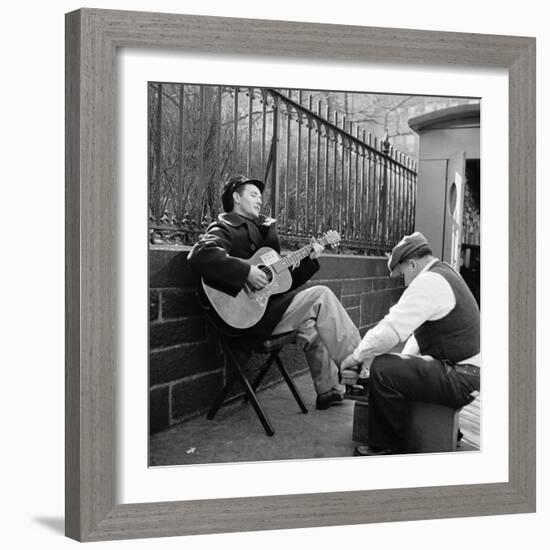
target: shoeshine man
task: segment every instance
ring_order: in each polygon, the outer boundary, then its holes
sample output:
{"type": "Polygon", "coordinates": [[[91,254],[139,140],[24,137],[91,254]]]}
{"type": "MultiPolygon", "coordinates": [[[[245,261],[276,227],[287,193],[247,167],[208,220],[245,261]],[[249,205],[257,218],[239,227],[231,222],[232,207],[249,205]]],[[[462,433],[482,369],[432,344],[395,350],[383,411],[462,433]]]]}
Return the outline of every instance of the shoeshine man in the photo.
{"type": "Polygon", "coordinates": [[[356,447],[355,455],[397,454],[408,449],[405,437],[409,401],[420,401],[440,404],[457,409],[471,402],[480,388],[480,311],[474,297],[461,276],[450,266],[434,257],[427,240],[421,233],[417,232],[403,238],[394,248],[388,262],[391,277],[403,276],[407,288],[399,300],[379,323],[365,334],[360,344],[341,366],[342,370],[362,365],[363,377],[370,367],[369,388],[368,445],[356,447]],[[407,342],[401,354],[387,353],[400,343],[407,342]]]}
{"type": "MultiPolygon", "coordinates": [[[[264,316],[254,326],[240,331],[238,336],[249,342],[295,330],[305,342],[304,350],[317,395],[315,408],[323,410],[344,399],[343,387],[339,384],[339,366],[357,347],[361,340],[358,330],[340,302],[329,288],[321,285],[298,289],[320,269],[319,258],[324,248],[321,244],[313,241],[311,254],[291,269],[292,285],[288,292],[270,296],[264,316]]],[[[264,183],[260,180],[243,176],[233,176],[224,184],[221,199],[224,211],[193,247],[188,257],[190,264],[203,278],[206,283],[232,296],[236,296],[244,288],[259,290],[270,284],[268,278],[262,269],[245,261],[253,256],[259,248],[268,247],[280,253],[280,244],[275,220],[261,215],[262,197],[264,183]]]]}

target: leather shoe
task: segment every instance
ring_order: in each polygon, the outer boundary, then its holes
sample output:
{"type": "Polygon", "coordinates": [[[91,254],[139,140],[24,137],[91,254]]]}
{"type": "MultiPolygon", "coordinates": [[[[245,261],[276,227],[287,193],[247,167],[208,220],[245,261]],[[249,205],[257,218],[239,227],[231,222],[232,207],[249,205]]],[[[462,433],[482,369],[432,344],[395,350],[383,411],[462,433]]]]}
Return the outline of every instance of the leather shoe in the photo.
{"type": "Polygon", "coordinates": [[[399,451],[395,449],[381,449],[373,447],[366,445],[360,445],[354,448],[354,456],[379,456],[386,455],[399,454],[399,451]]]}
{"type": "Polygon", "coordinates": [[[359,396],[363,396],[367,394],[367,391],[365,387],[361,385],[357,384],[348,387],[348,391],[349,395],[355,397],[359,396]]]}
{"type": "Polygon", "coordinates": [[[332,389],[327,392],[321,394],[317,396],[316,403],[316,408],[319,410],[324,410],[335,404],[342,402],[344,399],[344,395],[335,389],[332,389]]]}

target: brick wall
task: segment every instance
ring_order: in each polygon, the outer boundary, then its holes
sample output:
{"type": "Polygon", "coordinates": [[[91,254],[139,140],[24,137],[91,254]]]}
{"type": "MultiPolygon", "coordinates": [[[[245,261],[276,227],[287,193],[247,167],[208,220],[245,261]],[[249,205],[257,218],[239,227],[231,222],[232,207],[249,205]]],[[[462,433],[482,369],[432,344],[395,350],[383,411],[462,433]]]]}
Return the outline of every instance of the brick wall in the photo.
{"type": "MultiPolygon", "coordinates": [[[[224,384],[226,375],[224,361],[208,333],[206,320],[194,294],[199,278],[190,270],[187,260],[188,249],[165,246],[152,246],[149,257],[150,295],[149,365],[150,387],[150,431],[153,433],[207,410],[214,397],[224,384]]],[[[390,279],[387,275],[386,258],[326,255],[321,258],[321,269],[307,285],[322,284],[330,287],[343,304],[362,334],[385,315],[391,305],[397,301],[403,290],[401,279],[390,279]]],[[[283,349],[282,358],[290,373],[308,370],[299,344],[283,349]]],[[[252,377],[262,362],[262,357],[253,357],[248,368],[252,377]]],[[[262,386],[268,386],[279,381],[276,369],[272,369],[262,386]]],[[[229,400],[241,393],[237,383],[229,400]]]]}

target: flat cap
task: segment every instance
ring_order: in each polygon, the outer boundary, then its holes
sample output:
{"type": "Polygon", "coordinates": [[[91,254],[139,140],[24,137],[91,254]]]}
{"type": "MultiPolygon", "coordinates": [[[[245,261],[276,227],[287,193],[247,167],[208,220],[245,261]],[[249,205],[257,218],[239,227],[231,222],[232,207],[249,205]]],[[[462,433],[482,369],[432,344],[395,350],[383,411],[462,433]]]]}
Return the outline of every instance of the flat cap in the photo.
{"type": "Polygon", "coordinates": [[[242,175],[238,175],[230,178],[224,183],[221,194],[221,201],[225,212],[230,212],[233,208],[233,192],[242,185],[249,184],[253,184],[263,193],[265,185],[264,182],[258,179],[252,178],[242,175]]]}
{"type": "Polygon", "coordinates": [[[393,249],[388,261],[388,266],[390,273],[394,270],[397,265],[404,261],[414,253],[424,247],[429,248],[428,240],[419,232],[414,232],[413,234],[405,236],[393,249]]]}

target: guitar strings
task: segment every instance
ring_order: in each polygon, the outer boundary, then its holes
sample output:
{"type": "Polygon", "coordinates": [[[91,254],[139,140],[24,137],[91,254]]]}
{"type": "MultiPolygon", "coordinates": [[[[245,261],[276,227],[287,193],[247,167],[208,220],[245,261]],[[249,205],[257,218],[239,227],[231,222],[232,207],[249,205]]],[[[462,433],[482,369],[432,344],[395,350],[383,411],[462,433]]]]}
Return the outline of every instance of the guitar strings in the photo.
{"type": "MultiPolygon", "coordinates": [[[[308,249],[312,245],[308,245],[284,258],[280,258],[277,262],[271,264],[270,268],[262,265],[261,268],[268,277],[268,278],[271,283],[273,271],[277,274],[294,264],[296,260],[300,261],[310,253],[308,249]]],[[[325,234],[318,242],[326,246],[337,242],[340,238],[336,232],[330,231],[325,234]]]]}
{"type": "Polygon", "coordinates": [[[272,272],[270,268],[264,265],[262,265],[258,267],[266,276],[267,277],[269,282],[271,282],[273,278],[273,276],[272,272]]]}

